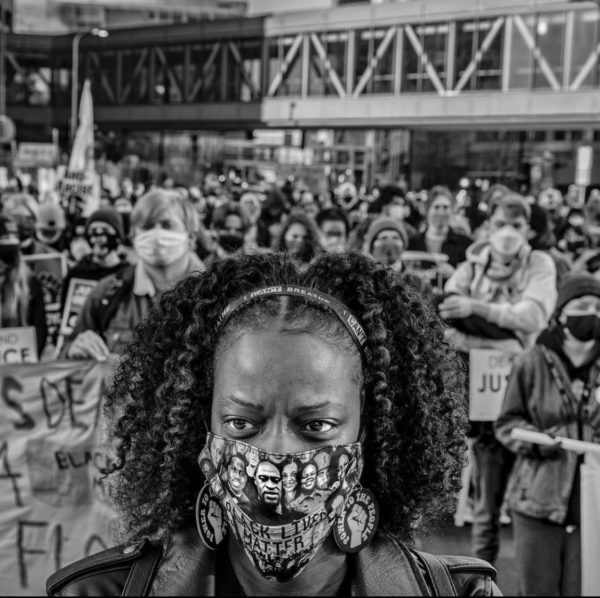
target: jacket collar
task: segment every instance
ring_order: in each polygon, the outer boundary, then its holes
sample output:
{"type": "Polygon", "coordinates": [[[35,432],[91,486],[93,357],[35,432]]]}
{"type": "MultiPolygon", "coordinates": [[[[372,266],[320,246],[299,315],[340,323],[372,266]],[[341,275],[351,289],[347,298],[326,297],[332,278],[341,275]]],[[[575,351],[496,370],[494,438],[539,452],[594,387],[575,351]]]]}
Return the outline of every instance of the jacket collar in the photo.
{"type": "MultiPolygon", "coordinates": [[[[418,596],[427,595],[428,591],[421,573],[413,558],[409,556],[407,548],[387,533],[379,530],[369,545],[355,555],[349,555],[349,569],[352,596],[366,596],[389,595],[418,596]]],[[[150,592],[151,596],[215,596],[217,560],[220,551],[211,551],[201,541],[195,528],[189,527],[174,534],[167,547],[150,592]]]]}

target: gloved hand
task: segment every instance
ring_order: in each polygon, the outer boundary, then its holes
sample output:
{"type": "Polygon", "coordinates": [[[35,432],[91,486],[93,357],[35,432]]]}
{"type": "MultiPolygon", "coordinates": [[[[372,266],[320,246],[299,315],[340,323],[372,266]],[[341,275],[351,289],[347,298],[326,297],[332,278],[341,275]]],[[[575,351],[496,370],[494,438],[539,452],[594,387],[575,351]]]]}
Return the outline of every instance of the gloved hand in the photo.
{"type": "Polygon", "coordinates": [[[551,460],[558,459],[564,453],[564,449],[561,449],[560,442],[556,441],[553,445],[539,445],[537,444],[533,445],[533,457],[538,459],[547,460],[551,460]]]}

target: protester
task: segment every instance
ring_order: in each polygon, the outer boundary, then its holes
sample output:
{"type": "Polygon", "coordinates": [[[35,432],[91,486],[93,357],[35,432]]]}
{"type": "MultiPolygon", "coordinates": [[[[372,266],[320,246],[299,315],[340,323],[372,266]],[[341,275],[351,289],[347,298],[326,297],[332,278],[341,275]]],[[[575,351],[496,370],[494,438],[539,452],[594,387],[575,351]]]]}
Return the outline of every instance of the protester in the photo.
{"type": "Polygon", "coordinates": [[[320,211],[316,217],[316,222],[320,230],[323,248],[328,252],[333,253],[339,253],[348,250],[348,238],[350,225],[347,217],[343,211],[338,208],[328,208],[320,211]]]}
{"type": "MultiPolygon", "coordinates": [[[[361,255],[323,255],[302,272],[288,255],[238,255],[216,263],[208,273],[187,278],[166,295],[136,331],[134,340],[121,360],[106,402],[115,459],[110,480],[130,547],[109,550],[71,565],[68,576],[59,571],[48,582],[49,595],[116,595],[134,589],[148,594],[229,595],[453,595],[491,595],[497,592],[492,568],[478,559],[428,556],[407,547],[416,529],[443,511],[460,482],[464,441],[463,375],[452,350],[444,343],[442,323],[411,285],[400,281],[394,272],[361,255]],[[297,460],[306,463],[323,452],[336,460],[329,489],[321,480],[321,497],[306,517],[282,512],[284,466],[297,460]],[[245,478],[248,502],[237,503],[219,474],[226,472],[235,453],[255,463],[245,478]]],[[[315,474],[300,483],[317,497],[315,474]]]]}
{"type": "Polygon", "coordinates": [[[216,235],[216,244],[213,249],[213,255],[205,260],[208,266],[218,259],[221,259],[242,249],[245,244],[245,236],[250,228],[251,224],[251,220],[245,209],[237,203],[230,201],[216,208],[213,217],[213,224],[216,235]]]}
{"type": "Polygon", "coordinates": [[[265,240],[268,236],[268,231],[264,222],[260,219],[262,206],[261,201],[256,193],[246,192],[241,195],[239,205],[246,212],[249,222],[248,230],[245,234],[245,238],[244,242],[245,246],[255,248],[261,246],[261,243],[265,243],[265,240]]]}
{"type": "Polygon", "coordinates": [[[451,218],[456,204],[454,196],[447,187],[437,186],[430,191],[428,201],[426,205],[426,229],[409,240],[408,249],[412,251],[423,251],[431,253],[447,255],[449,268],[445,272],[449,276],[457,265],[465,261],[466,257],[466,251],[472,242],[470,238],[454,230],[450,225],[451,218]]]}
{"type": "Polygon", "coordinates": [[[302,212],[292,211],[283,222],[275,248],[278,251],[288,252],[298,264],[304,267],[316,256],[323,251],[319,237],[319,232],[313,219],[302,212]]]}
{"type": "Polygon", "coordinates": [[[411,238],[417,234],[417,229],[407,222],[411,214],[411,206],[406,198],[403,190],[399,187],[388,185],[381,188],[379,196],[375,202],[371,205],[370,212],[395,219],[402,224],[409,238],[411,238]]]}
{"type": "Polygon", "coordinates": [[[532,235],[528,241],[532,249],[546,252],[553,260],[556,268],[557,276],[557,285],[559,285],[562,279],[567,273],[573,269],[573,264],[566,254],[557,249],[557,241],[552,226],[553,226],[547,211],[538,204],[530,205],[531,214],[530,223],[532,235]]]}
{"type": "Polygon", "coordinates": [[[39,218],[39,205],[33,196],[25,193],[18,193],[9,196],[3,203],[2,214],[11,219],[17,224],[20,248],[21,255],[30,255],[48,253],[54,251],[51,247],[36,239],[36,228],[39,218]]]}
{"type": "Polygon", "coordinates": [[[91,253],[87,254],[68,271],[63,284],[62,299],[61,304],[64,305],[70,282],[74,278],[98,281],[106,276],[116,274],[128,265],[119,255],[119,247],[124,237],[123,224],[120,216],[113,208],[103,208],[93,213],[87,220],[85,226],[85,238],[91,249],[91,253]]]}
{"type": "Polygon", "coordinates": [[[565,276],[560,288],[555,312],[548,328],[540,335],[535,346],[519,357],[513,366],[500,416],[496,423],[496,435],[503,445],[516,454],[516,462],[509,481],[507,499],[513,514],[516,554],[515,564],[517,569],[520,595],[574,596],[581,595],[581,526],[585,524],[581,519],[580,467],[584,456],[552,446],[543,446],[512,439],[511,430],[518,428],[592,442],[600,443],[600,405],[596,399],[600,377],[600,282],[588,273],[576,273],[565,276]]]}
{"type": "Polygon", "coordinates": [[[35,327],[38,355],[42,354],[47,338],[46,314],[42,287],[35,277],[29,270],[21,258],[19,228],[15,221],[4,215],[0,215],[0,324],[1,328],[31,326],[35,327]]]}
{"type": "MultiPolygon", "coordinates": [[[[515,355],[532,346],[537,336],[545,327],[554,309],[557,295],[556,270],[552,258],[546,253],[531,249],[527,241],[530,231],[530,207],[522,196],[515,194],[500,195],[490,204],[488,220],[485,224],[489,239],[474,244],[467,250],[467,261],[461,264],[445,285],[446,296],[439,305],[440,315],[450,324],[446,336],[456,348],[468,355],[469,349],[492,348],[504,351],[507,355],[515,355]]],[[[514,457],[494,437],[492,422],[472,422],[470,434],[473,438],[474,466],[473,476],[475,492],[472,534],[474,554],[493,564],[499,552],[500,514],[506,484],[514,457]]]]}
{"type": "Polygon", "coordinates": [[[193,272],[202,271],[206,268],[193,251],[198,220],[196,212],[190,202],[175,191],[155,190],[141,197],[131,213],[131,223],[134,247],[139,260],[137,264],[105,278],[91,291],[70,337],[63,349],[62,355],[74,359],[81,358],[106,359],[109,353],[122,353],[130,339],[134,327],[145,318],[151,307],[167,289],[171,288],[180,280],[193,272]]]}
{"type": "Polygon", "coordinates": [[[372,221],[365,236],[363,248],[364,253],[370,256],[396,271],[400,272],[403,268],[401,257],[409,242],[407,233],[401,222],[395,218],[382,216],[372,221]]]}

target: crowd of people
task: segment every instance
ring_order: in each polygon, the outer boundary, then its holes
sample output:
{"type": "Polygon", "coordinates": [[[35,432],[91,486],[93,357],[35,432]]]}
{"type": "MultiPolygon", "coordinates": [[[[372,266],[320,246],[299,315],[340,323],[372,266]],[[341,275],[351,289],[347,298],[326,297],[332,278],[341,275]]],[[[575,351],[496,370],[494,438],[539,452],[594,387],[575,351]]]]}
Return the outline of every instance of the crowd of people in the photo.
{"type": "MultiPolygon", "coordinates": [[[[473,459],[473,554],[494,565],[499,553],[501,508],[508,507],[515,531],[520,589],[523,594],[577,594],[581,592],[579,481],[580,456],[554,446],[549,448],[513,440],[511,430],[517,427],[594,442],[600,442],[600,404],[595,397],[600,380],[600,193],[593,188],[584,202],[574,185],[564,194],[550,187],[534,195],[522,195],[498,183],[477,196],[440,186],[415,194],[393,185],[380,186],[366,197],[349,184],[323,197],[289,183],[264,192],[216,185],[190,188],[172,183],[145,189],[124,180],[119,197],[104,196],[98,209],[86,215],[83,197],[37,199],[31,190],[9,190],[2,193],[0,219],[1,327],[35,326],[40,356],[47,344],[58,345],[58,339],[48,334],[41,281],[29,270],[22,256],[59,252],[66,256],[69,270],[61,285],[63,306],[70,279],[97,280],[71,333],[55,356],[67,359],[107,359],[110,353],[125,354],[136,329],[159,303],[164,294],[193,273],[219,272],[215,279],[224,280],[228,256],[285,254],[300,274],[309,273],[326,258],[358,252],[418,292],[433,319],[443,322],[443,337],[464,366],[472,349],[499,349],[515,360],[499,419],[495,422],[469,421],[468,433],[473,459]]],[[[286,494],[285,471],[277,469],[277,501],[285,511],[299,497],[286,494]]],[[[247,480],[245,456],[231,452],[228,467],[247,480]]],[[[244,488],[236,488],[232,474],[231,493],[241,495],[244,488]]],[[[398,515],[400,507],[389,504],[385,507],[398,515]]],[[[469,402],[465,382],[462,402],[469,402]]],[[[302,463],[291,461],[300,472],[302,463]]]]}

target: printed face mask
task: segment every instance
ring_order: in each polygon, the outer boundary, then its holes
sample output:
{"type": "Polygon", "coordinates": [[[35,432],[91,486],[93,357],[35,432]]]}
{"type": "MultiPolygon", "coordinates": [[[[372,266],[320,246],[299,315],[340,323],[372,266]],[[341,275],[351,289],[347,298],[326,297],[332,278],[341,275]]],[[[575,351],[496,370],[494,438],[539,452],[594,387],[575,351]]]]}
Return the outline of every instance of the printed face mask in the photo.
{"type": "Polygon", "coordinates": [[[220,501],[229,530],[244,549],[247,556],[265,578],[282,582],[292,579],[300,573],[322,545],[331,530],[334,521],[352,490],[358,485],[363,463],[360,443],[323,447],[309,451],[287,454],[267,453],[249,444],[208,433],[206,444],[199,457],[199,465],[213,493],[220,501]]]}
{"type": "Polygon", "coordinates": [[[490,244],[497,254],[505,261],[509,261],[515,258],[521,249],[525,244],[525,238],[510,225],[506,225],[501,228],[490,235],[489,240],[490,244]]]}
{"type": "Polygon", "coordinates": [[[160,228],[152,228],[151,230],[145,231],[138,234],[134,240],[134,248],[142,260],[148,264],[154,266],[167,266],[172,264],[184,255],[188,250],[188,234],[184,232],[175,232],[160,228]]]}
{"type": "Polygon", "coordinates": [[[587,314],[585,315],[567,315],[566,326],[573,336],[580,341],[584,342],[588,342],[592,340],[600,339],[600,318],[595,314],[587,314]]]}
{"type": "Polygon", "coordinates": [[[117,235],[110,232],[104,232],[88,231],[85,237],[86,240],[92,249],[93,254],[97,257],[102,258],[118,248],[119,243],[119,239],[117,235]]]}

